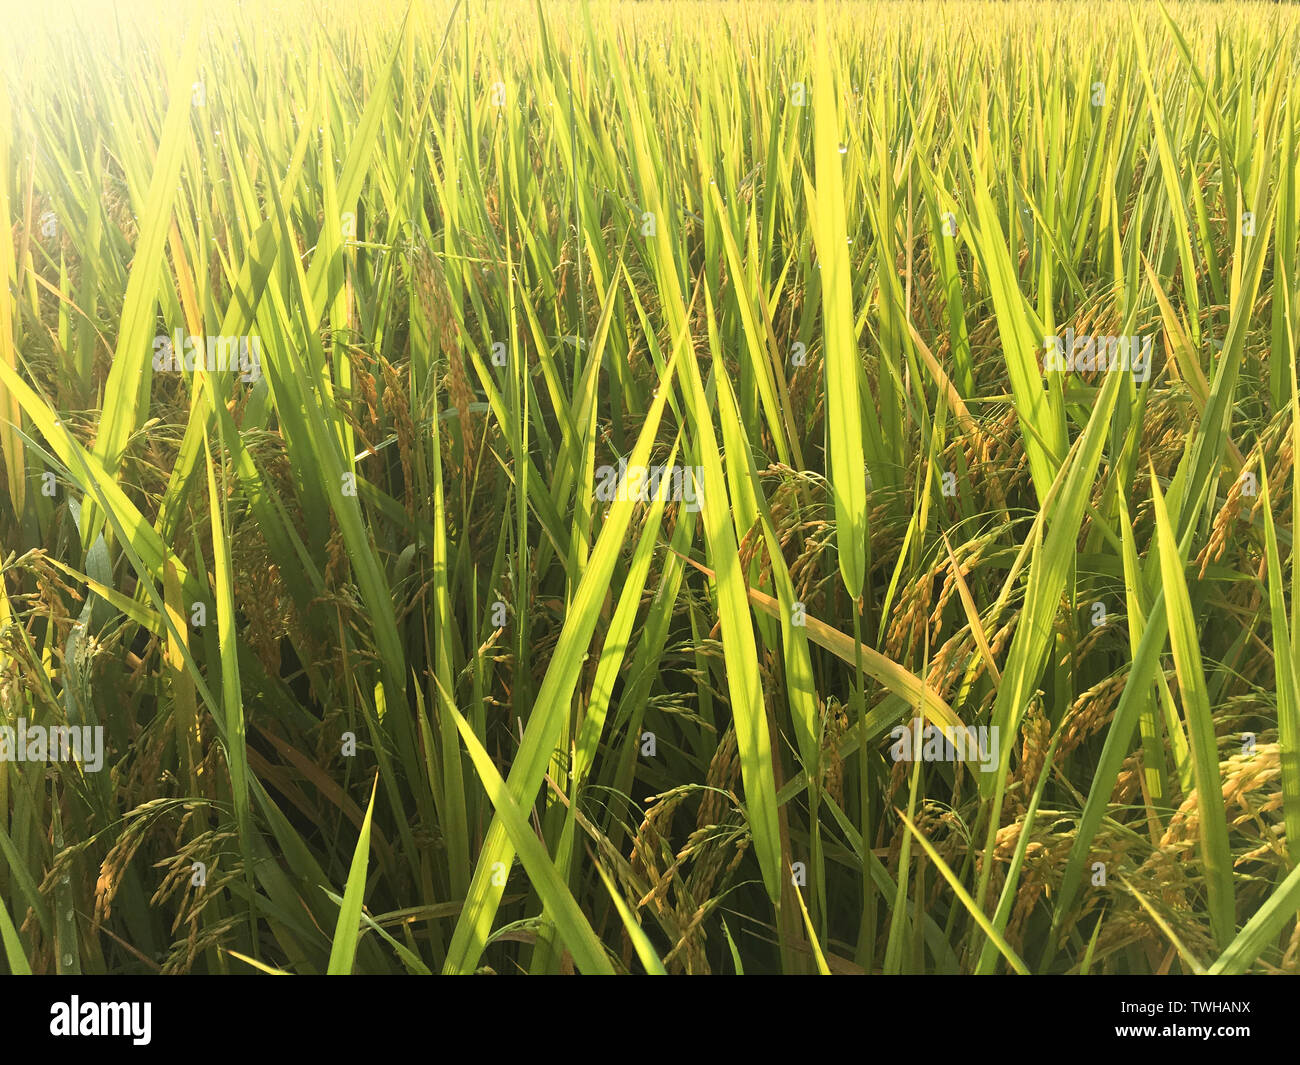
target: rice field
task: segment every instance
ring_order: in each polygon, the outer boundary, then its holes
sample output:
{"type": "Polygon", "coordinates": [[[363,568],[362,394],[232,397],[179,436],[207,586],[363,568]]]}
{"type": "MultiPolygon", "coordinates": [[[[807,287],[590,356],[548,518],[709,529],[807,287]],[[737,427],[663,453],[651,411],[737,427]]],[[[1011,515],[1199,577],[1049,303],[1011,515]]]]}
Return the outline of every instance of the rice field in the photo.
{"type": "Polygon", "coordinates": [[[0,52],[0,591],[0,962],[10,973],[656,973],[1091,974],[1300,973],[1300,570],[1295,549],[1300,340],[1300,8],[1247,3],[585,1],[139,3],[16,10],[0,52]]]}

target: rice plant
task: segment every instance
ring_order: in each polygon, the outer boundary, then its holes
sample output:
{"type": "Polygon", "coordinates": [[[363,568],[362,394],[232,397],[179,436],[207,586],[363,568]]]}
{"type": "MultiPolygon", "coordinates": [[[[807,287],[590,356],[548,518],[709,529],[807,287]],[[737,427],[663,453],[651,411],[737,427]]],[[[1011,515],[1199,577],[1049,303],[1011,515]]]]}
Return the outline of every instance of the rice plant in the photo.
{"type": "Polygon", "coordinates": [[[0,57],[0,698],[0,945],[12,973],[1300,973],[1300,569],[1294,549],[1300,316],[1300,14],[1267,3],[951,2],[472,0],[346,5],[140,2],[99,8],[53,3],[16,14],[0,57]]]}

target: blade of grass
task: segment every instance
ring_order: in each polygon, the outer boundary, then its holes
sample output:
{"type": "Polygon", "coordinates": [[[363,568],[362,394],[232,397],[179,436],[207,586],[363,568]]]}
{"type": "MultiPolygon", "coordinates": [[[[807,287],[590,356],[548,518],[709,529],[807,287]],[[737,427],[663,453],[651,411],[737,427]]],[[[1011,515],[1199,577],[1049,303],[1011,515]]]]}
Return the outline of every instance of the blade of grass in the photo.
{"type": "Polygon", "coordinates": [[[378,779],[376,775],[352,860],[333,938],[327,970],[328,975],[351,975],[357,950],[369,859],[371,826],[378,779]]]}

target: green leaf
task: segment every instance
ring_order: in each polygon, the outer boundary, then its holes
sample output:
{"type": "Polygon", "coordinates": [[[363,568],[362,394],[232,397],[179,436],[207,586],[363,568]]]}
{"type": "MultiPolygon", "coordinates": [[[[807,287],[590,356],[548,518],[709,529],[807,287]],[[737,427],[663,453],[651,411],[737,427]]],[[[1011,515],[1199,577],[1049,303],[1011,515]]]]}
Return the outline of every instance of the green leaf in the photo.
{"type": "Polygon", "coordinates": [[[1233,871],[1215,735],[1195,619],[1184,574],[1185,564],[1174,537],[1173,526],[1153,468],[1151,481],[1156,520],[1156,535],[1172,650],[1179,683],[1179,691],[1189,737],[1198,807],[1201,850],[1212,928],[1220,948],[1232,940],[1235,930],[1233,871]]]}
{"type": "Polygon", "coordinates": [[[328,975],[351,975],[356,953],[366,884],[370,845],[371,823],[378,780],[376,776],[352,860],[336,927],[327,969],[328,975]]]}
{"type": "Polygon", "coordinates": [[[613,969],[602,945],[567,887],[561,879],[545,848],[514,801],[506,784],[468,724],[451,703],[444,698],[443,707],[453,716],[480,779],[534,887],[557,924],[559,933],[583,973],[613,975],[613,969]]]}

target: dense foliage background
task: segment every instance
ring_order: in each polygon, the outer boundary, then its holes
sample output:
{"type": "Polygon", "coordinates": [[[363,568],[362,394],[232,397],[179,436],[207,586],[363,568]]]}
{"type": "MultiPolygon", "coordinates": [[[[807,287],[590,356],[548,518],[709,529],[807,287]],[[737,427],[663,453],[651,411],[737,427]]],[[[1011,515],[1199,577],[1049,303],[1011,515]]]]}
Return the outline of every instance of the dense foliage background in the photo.
{"type": "Polygon", "coordinates": [[[445,971],[1159,972],[1299,970],[1300,586],[1295,551],[1300,113],[1296,8],[1250,3],[663,3],[147,4],[100,9],[51,4],[21,14],[0,50],[0,629],[0,724],[103,726],[105,766],[0,761],[0,932],[9,969],[43,972],[445,971]],[[1042,372],[1049,335],[1152,338],[1152,372],[1042,372]],[[915,718],[998,730],[991,766],[891,756],[896,729],[915,718]],[[261,372],[154,367],[155,337],[259,338],[261,372]],[[698,500],[595,491],[618,463],[697,470],[698,500]]]}

